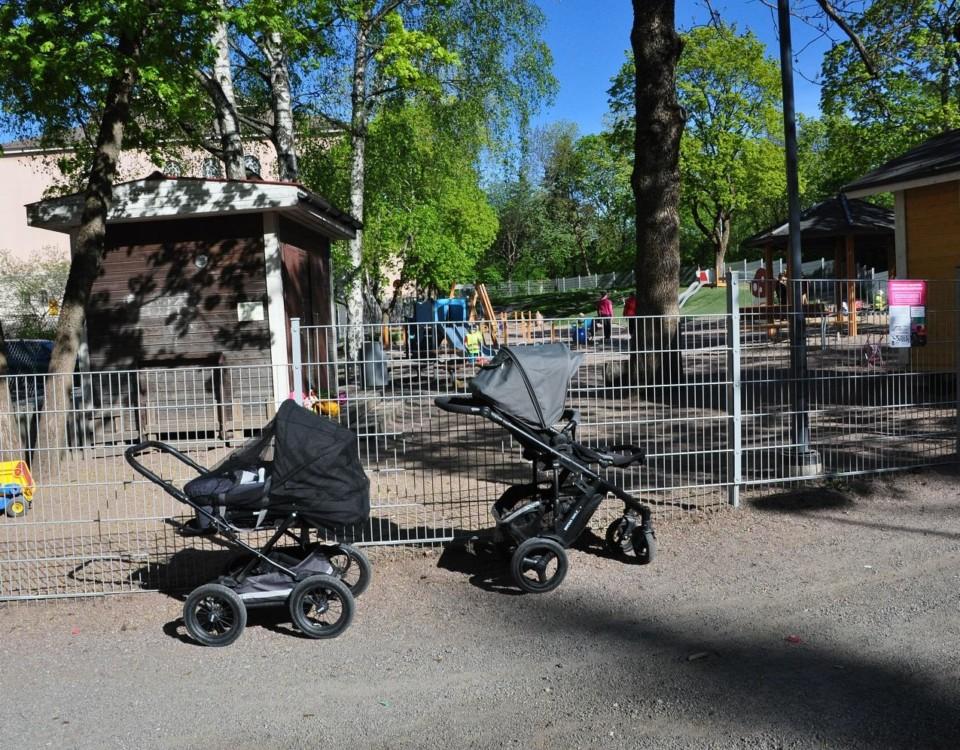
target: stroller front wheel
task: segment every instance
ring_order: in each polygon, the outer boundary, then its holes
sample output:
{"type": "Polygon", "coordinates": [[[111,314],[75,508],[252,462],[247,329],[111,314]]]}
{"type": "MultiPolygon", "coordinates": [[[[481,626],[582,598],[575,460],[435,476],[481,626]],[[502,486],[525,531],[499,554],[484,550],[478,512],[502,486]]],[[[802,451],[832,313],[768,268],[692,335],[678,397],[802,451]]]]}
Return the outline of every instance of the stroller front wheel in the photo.
{"type": "Polygon", "coordinates": [[[637,560],[638,564],[643,565],[649,564],[654,560],[656,553],[656,538],[652,529],[642,527],[638,526],[633,532],[632,537],[632,548],[637,560]]]}
{"type": "Polygon", "coordinates": [[[622,516],[613,521],[606,530],[605,539],[607,550],[614,557],[622,560],[627,558],[633,551],[633,532],[637,525],[636,521],[626,516],[622,516]]]}
{"type": "Polygon", "coordinates": [[[202,645],[216,647],[228,646],[239,638],[246,624],[247,614],[245,607],[239,596],[232,590],[220,584],[205,584],[192,591],[184,604],[183,617],[185,626],[191,637],[202,645]]]}
{"type": "Polygon", "coordinates": [[[513,553],[511,560],[511,575],[518,586],[523,590],[530,593],[546,593],[558,587],[565,577],[568,567],[568,558],[565,550],[560,544],[550,538],[533,537],[522,542],[513,553]]]}
{"type": "Polygon", "coordinates": [[[346,584],[333,576],[323,575],[315,575],[300,581],[293,590],[289,599],[289,608],[293,624],[308,637],[318,639],[335,637],[341,633],[350,625],[355,609],[354,598],[346,584]]]}

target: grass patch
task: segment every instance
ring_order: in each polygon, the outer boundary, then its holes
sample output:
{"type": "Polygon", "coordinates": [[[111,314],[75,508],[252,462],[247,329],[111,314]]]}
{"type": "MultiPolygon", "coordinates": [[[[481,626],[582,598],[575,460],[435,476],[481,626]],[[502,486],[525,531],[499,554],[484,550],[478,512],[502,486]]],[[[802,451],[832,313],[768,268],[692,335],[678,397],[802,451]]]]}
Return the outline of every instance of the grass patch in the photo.
{"type": "MultiPolygon", "coordinates": [[[[545,318],[559,318],[576,316],[581,313],[591,316],[596,315],[596,302],[599,297],[599,289],[583,289],[563,292],[552,292],[541,294],[507,296],[492,296],[491,302],[498,311],[540,311],[545,318]]],[[[686,315],[703,315],[724,314],[726,310],[726,288],[703,287],[686,303],[681,312],[686,315]]],[[[634,290],[630,288],[607,290],[614,303],[614,316],[621,316],[625,298],[634,290]]],[[[748,286],[742,285],[739,292],[740,307],[758,304],[751,294],[748,286]]],[[[678,288],[678,294],[687,288],[678,288]]]]}

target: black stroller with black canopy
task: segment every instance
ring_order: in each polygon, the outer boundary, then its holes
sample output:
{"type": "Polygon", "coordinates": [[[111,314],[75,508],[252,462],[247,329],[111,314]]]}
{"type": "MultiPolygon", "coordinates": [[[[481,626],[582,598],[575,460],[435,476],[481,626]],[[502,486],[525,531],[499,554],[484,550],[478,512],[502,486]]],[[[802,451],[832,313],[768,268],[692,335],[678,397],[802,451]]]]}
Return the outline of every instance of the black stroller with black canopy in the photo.
{"type": "Polygon", "coordinates": [[[203,645],[224,646],[236,640],[246,625],[248,607],[287,603],[294,626],[313,639],[335,637],[349,626],[355,607],[354,597],[361,594],[370,581],[371,566],[361,551],[349,544],[332,542],[338,529],[365,521],[369,518],[369,482],[360,463],[355,433],[288,400],[259,434],[208,470],[168,444],[150,440],[128,448],[124,456],[135,470],[196,511],[196,520],[183,529],[194,533],[218,533],[247,554],[214,582],[202,585],[189,594],[184,605],[184,621],[189,634],[203,645]],[[149,451],[168,454],[200,474],[180,488],[145,466],[140,459],[149,451]],[[241,540],[240,535],[266,529],[275,529],[268,542],[259,550],[241,540]],[[278,547],[279,541],[293,539],[293,546],[278,547]]]}
{"type": "Polygon", "coordinates": [[[523,457],[532,462],[533,482],[510,486],[494,504],[491,512],[496,522],[495,540],[512,548],[510,568],[512,578],[521,589],[533,593],[549,592],[561,584],[569,565],[565,549],[577,541],[608,492],[624,502],[624,513],[607,528],[606,543],[611,553],[621,558],[633,555],[640,564],[652,562],[657,546],[649,508],[593,469],[622,468],[644,462],[644,451],[636,446],[623,445],[594,450],[576,441],[580,414],[564,407],[569,381],[579,366],[581,355],[571,353],[565,344],[504,346],[487,366],[483,366],[469,384],[471,395],[436,397],[435,405],[448,412],[484,417],[507,429],[523,448],[523,457]]]}

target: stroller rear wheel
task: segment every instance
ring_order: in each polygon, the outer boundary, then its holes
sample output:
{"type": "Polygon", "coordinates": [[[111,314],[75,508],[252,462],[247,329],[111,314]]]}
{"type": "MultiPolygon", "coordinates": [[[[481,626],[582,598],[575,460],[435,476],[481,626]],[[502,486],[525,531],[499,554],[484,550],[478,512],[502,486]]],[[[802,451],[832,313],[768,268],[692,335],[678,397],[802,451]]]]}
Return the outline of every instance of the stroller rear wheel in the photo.
{"type": "Polygon", "coordinates": [[[333,576],[315,575],[307,578],[298,583],[291,594],[289,600],[290,613],[294,625],[308,637],[318,639],[335,637],[345,630],[351,622],[355,608],[354,598],[346,584],[333,576]]]}
{"type": "Polygon", "coordinates": [[[558,587],[565,577],[568,567],[568,559],[564,548],[553,539],[537,537],[533,537],[522,542],[513,553],[510,568],[513,579],[520,588],[530,593],[546,593],[558,587]]]}
{"type": "Polygon", "coordinates": [[[203,645],[217,647],[229,645],[239,638],[246,624],[247,614],[242,601],[234,591],[220,584],[205,584],[192,591],[184,604],[183,617],[186,628],[191,637],[203,645]]]}
{"type": "Polygon", "coordinates": [[[359,597],[367,588],[370,582],[372,574],[372,567],[367,557],[360,549],[345,543],[339,543],[324,550],[326,555],[341,581],[348,587],[354,598],[359,597]]]}

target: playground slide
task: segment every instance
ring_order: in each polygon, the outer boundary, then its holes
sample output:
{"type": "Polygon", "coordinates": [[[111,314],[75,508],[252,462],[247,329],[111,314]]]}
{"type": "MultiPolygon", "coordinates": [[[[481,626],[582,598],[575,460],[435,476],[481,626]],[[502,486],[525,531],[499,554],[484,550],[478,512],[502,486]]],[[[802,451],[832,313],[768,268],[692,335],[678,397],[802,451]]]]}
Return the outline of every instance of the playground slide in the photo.
{"type": "MultiPolygon", "coordinates": [[[[466,326],[447,324],[442,325],[448,341],[455,350],[460,353],[469,356],[473,356],[468,353],[465,340],[468,330],[466,326]]],[[[481,345],[479,356],[485,358],[492,358],[494,354],[492,350],[485,346],[481,345]]]]}
{"type": "Polygon", "coordinates": [[[678,307],[681,308],[702,288],[703,284],[699,280],[695,280],[684,292],[680,294],[678,307]]]}

